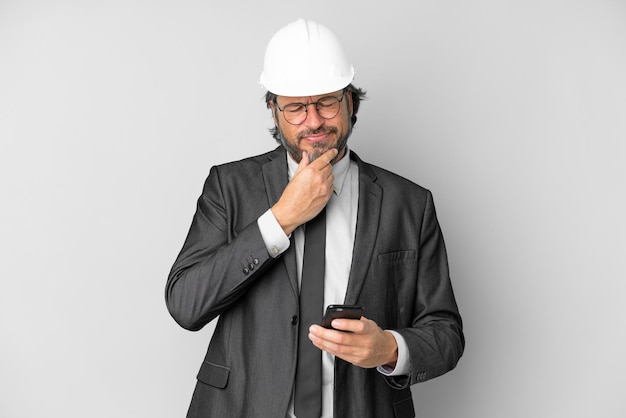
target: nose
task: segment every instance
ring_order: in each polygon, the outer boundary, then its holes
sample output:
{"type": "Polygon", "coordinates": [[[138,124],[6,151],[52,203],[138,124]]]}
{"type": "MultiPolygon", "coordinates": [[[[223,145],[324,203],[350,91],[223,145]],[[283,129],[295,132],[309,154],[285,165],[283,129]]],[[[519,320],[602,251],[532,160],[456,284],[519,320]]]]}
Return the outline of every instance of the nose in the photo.
{"type": "Polygon", "coordinates": [[[325,119],[321,117],[317,111],[316,103],[308,103],[307,106],[307,116],[304,123],[308,128],[312,129],[316,129],[320,127],[324,123],[325,119]]]}

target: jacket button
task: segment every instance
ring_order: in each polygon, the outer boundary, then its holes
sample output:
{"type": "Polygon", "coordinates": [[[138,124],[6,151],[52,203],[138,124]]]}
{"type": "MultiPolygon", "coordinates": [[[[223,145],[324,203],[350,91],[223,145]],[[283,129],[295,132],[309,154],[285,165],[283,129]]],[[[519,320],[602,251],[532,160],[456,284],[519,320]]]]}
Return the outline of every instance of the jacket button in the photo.
{"type": "Polygon", "coordinates": [[[259,264],[259,261],[256,257],[253,261],[254,264],[257,265],[259,264]]]}
{"type": "Polygon", "coordinates": [[[248,268],[244,268],[243,271],[243,272],[245,275],[249,274],[249,270],[248,268]]]}
{"type": "Polygon", "coordinates": [[[298,316],[296,315],[294,315],[291,320],[291,324],[293,325],[297,325],[298,321],[298,316]]]}
{"type": "Polygon", "coordinates": [[[249,270],[253,270],[254,268],[254,264],[252,263],[251,262],[248,266],[249,270]]]}

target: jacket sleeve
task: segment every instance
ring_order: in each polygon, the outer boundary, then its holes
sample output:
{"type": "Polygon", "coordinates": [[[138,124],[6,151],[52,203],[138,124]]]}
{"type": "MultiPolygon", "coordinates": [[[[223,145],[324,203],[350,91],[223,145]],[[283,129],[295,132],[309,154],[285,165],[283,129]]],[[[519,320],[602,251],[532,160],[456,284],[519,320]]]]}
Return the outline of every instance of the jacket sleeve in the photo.
{"type": "Polygon", "coordinates": [[[205,183],[202,194],[198,200],[197,208],[184,245],[173,266],[168,277],[165,294],[167,308],[178,324],[188,330],[198,330],[235,303],[274,260],[268,253],[256,220],[268,208],[257,201],[251,204],[246,202],[239,203],[228,197],[220,180],[219,168],[213,167],[205,183]]]}
{"type": "Polygon", "coordinates": [[[465,343],[461,319],[455,299],[450,279],[446,251],[442,233],[436,215],[431,193],[428,192],[421,226],[417,262],[417,272],[413,309],[412,318],[406,320],[411,322],[410,326],[396,330],[406,341],[411,362],[411,370],[409,376],[387,377],[387,382],[394,387],[401,388],[437,377],[455,368],[464,350],[465,343]]]}

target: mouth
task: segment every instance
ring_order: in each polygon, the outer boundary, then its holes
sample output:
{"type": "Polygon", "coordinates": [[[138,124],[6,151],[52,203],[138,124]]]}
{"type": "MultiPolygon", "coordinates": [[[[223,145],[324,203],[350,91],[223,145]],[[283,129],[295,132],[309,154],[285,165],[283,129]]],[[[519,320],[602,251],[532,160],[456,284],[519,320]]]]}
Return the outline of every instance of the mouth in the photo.
{"type": "Polygon", "coordinates": [[[336,130],[332,128],[324,128],[326,129],[321,129],[314,131],[307,131],[302,133],[297,137],[301,141],[305,141],[311,144],[316,144],[324,142],[328,140],[332,134],[334,134],[336,130]]]}

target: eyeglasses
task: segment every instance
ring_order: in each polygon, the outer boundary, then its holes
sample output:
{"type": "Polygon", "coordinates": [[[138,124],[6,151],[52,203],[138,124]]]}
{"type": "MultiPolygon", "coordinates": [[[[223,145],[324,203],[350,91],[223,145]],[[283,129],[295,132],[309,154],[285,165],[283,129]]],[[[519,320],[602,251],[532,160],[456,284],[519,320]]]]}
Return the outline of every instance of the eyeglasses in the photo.
{"type": "Polygon", "coordinates": [[[281,109],[276,102],[277,109],[282,112],[287,122],[293,125],[300,125],[305,121],[308,115],[308,108],[310,105],[314,105],[317,112],[322,119],[332,119],[339,113],[340,105],[345,95],[342,91],[342,96],[339,98],[332,96],[327,96],[322,98],[316,102],[306,104],[302,103],[291,103],[286,105],[281,109]]]}

